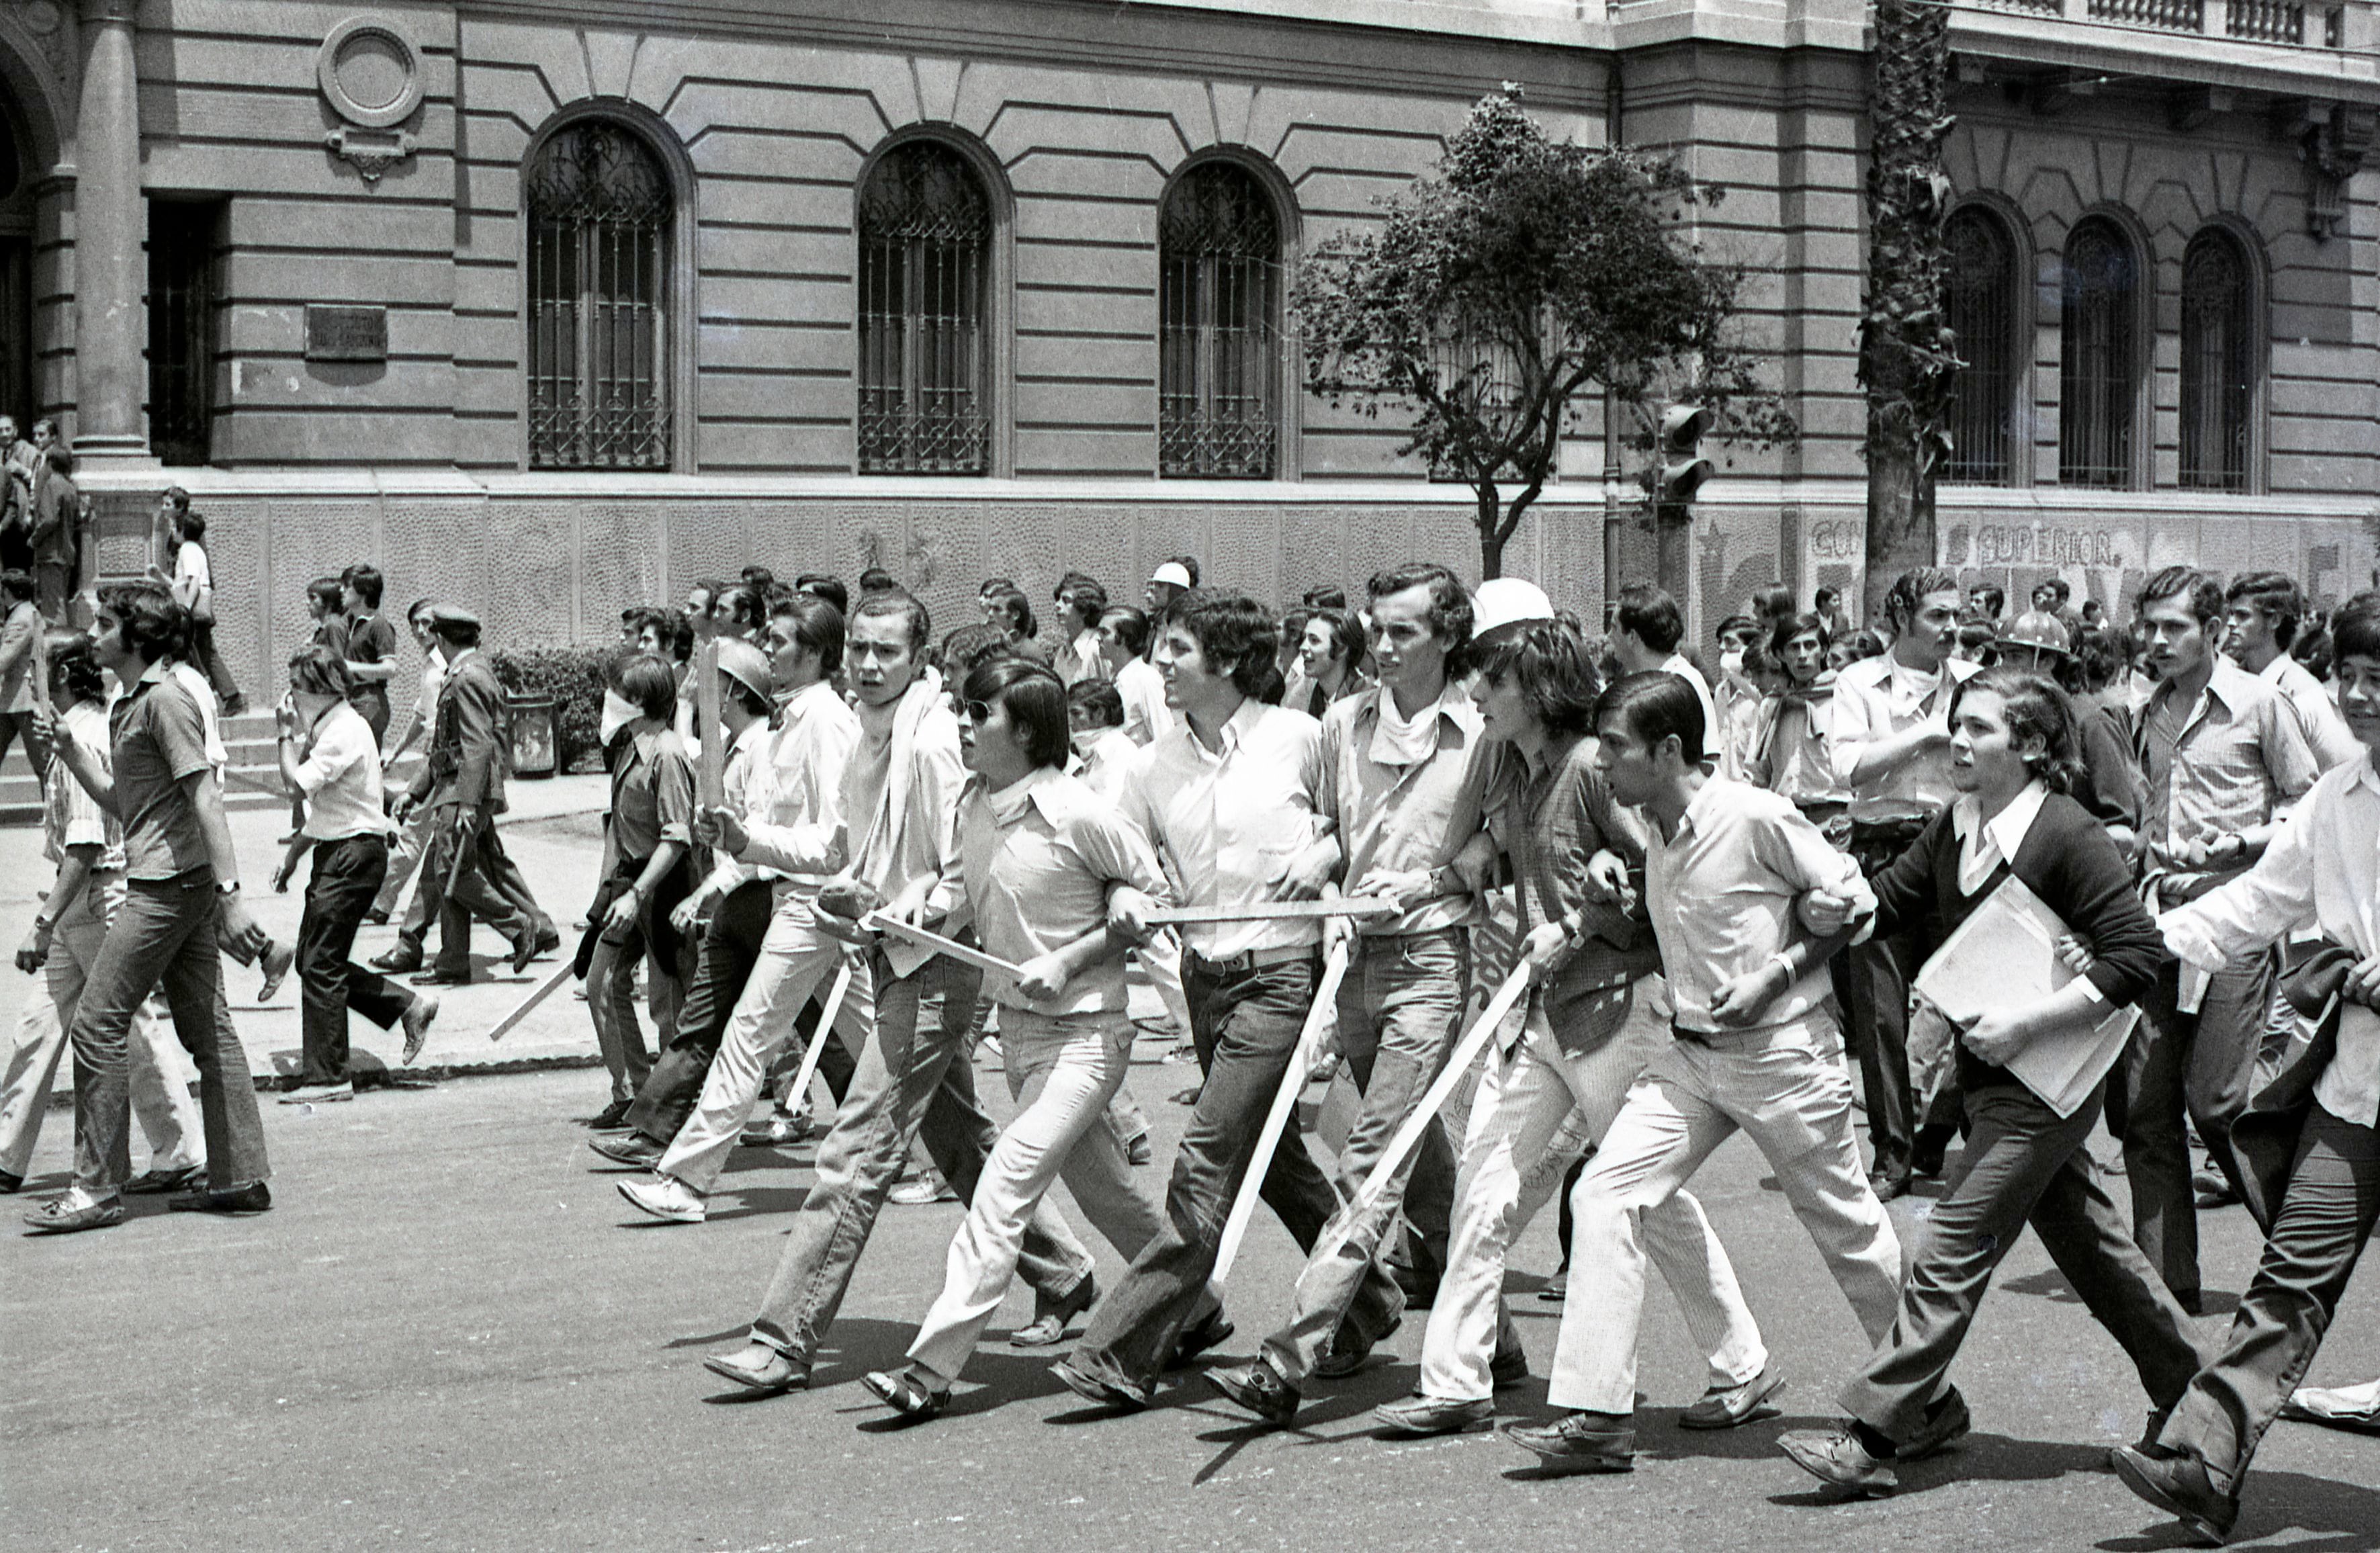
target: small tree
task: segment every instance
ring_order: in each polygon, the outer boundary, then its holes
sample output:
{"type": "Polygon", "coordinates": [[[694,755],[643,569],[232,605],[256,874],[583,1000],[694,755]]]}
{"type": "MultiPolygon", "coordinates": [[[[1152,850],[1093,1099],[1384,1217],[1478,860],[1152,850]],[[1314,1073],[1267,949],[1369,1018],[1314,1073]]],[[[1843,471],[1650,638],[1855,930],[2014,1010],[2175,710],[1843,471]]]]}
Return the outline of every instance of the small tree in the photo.
{"type": "Polygon", "coordinates": [[[1500,576],[1504,548],[1553,471],[1560,446],[1591,386],[1607,390],[1634,413],[1633,446],[1651,447],[1662,402],[1688,398],[1710,409],[1718,439],[1771,447],[1799,435],[1792,419],[1757,378],[1763,358],[1742,342],[1736,322],[1747,269],[1705,261],[1686,224],[1693,207],[1718,203],[1721,190],[1691,178],[1671,158],[1625,148],[1597,151],[1553,141],[1520,106],[1520,89],[1510,84],[1482,101],[1446,148],[1436,173],[1381,200],[1386,218],[1377,231],[1330,237],[1298,269],[1291,301],[1304,338],[1307,389],[1335,406],[1350,402],[1369,417],[1391,403],[1414,411],[1412,434],[1399,449],[1475,490],[1483,576],[1500,576]]]}

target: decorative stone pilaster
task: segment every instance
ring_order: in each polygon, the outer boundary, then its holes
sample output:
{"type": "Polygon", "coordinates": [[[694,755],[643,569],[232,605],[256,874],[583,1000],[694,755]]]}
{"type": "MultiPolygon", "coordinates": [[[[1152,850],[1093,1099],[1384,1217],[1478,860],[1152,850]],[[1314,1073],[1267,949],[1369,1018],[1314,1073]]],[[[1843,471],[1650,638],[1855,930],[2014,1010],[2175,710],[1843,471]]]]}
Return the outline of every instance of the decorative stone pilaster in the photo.
{"type": "Polygon", "coordinates": [[[81,0],[83,66],[76,132],[75,280],[76,306],[77,457],[83,463],[150,459],[142,412],[145,394],[143,276],[145,212],[140,180],[137,67],[134,44],[136,0],[81,0]]]}

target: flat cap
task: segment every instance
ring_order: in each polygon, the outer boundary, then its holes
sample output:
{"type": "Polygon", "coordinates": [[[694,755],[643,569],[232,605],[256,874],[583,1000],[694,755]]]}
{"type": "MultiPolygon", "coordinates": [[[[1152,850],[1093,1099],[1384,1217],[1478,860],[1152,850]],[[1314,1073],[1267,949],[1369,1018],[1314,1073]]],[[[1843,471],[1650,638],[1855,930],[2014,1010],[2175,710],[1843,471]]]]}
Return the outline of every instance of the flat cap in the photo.
{"type": "Polygon", "coordinates": [[[475,613],[461,606],[441,601],[429,606],[427,615],[432,626],[449,625],[477,627],[482,623],[475,613]]]}

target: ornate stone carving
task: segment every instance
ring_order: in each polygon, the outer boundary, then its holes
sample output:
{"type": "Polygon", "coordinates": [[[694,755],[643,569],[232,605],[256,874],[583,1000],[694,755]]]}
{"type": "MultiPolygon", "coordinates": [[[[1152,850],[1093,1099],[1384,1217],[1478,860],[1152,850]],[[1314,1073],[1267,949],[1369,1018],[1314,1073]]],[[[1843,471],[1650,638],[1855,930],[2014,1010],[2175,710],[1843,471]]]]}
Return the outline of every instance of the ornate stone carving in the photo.
{"type": "Polygon", "coordinates": [[[375,184],[392,166],[414,154],[416,141],[411,133],[343,127],[327,134],[324,143],[333,153],[353,165],[367,184],[375,184]]]}
{"type": "Polygon", "coordinates": [[[395,23],[374,17],[356,17],[340,23],[326,37],[318,54],[318,85],[333,111],[346,123],[324,137],[328,151],[354,166],[367,184],[375,184],[393,166],[413,155],[417,142],[414,135],[397,127],[418,112],[424,98],[420,53],[395,23]]]}
{"type": "Polygon", "coordinates": [[[2309,232],[2319,241],[2336,235],[2347,217],[2347,181],[2362,167],[2380,127],[2380,114],[2369,107],[2310,100],[2294,100],[2277,104],[2275,119],[2282,134],[2294,142],[2308,175],[2306,216],[2309,232]]]}

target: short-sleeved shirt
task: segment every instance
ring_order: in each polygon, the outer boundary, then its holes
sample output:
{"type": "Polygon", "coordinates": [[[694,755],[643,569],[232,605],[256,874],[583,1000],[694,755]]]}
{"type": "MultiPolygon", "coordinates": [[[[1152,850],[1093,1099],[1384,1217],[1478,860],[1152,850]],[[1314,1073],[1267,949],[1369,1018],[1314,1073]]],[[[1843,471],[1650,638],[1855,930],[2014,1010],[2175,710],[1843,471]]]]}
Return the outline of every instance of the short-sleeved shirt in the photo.
{"type": "Polygon", "coordinates": [[[314,725],[308,736],[306,752],[298,770],[298,784],[309,802],[303,834],[322,841],[387,833],[389,827],[383,806],[382,776],[375,738],[361,713],[349,704],[332,707],[314,725]]]}
{"type": "Polygon", "coordinates": [[[2173,871],[2165,892],[2168,904],[2176,904],[2240,868],[2212,874],[2183,869],[2178,860],[2184,848],[2264,824],[2310,789],[2320,773],[2296,718],[2277,692],[2226,657],[2216,656],[2208,682],[2192,703],[2181,703],[2169,684],[2160,684],[2141,718],[2139,732],[2147,788],[2143,824],[2155,865],[2173,871]]]}
{"type": "Polygon", "coordinates": [[[684,845],[690,843],[690,822],[694,807],[694,777],[685,746],[673,730],[656,727],[629,739],[613,773],[612,831],[617,854],[624,862],[643,862],[665,841],[684,845]]]}
{"type": "MultiPolygon", "coordinates": [[[[1380,735],[1384,720],[1394,721],[1392,694],[1375,686],[1329,706],[1323,721],[1324,812],[1335,822],[1346,859],[1345,880],[1352,892],[1371,874],[1433,870],[1448,865],[1482,825],[1481,805],[1489,765],[1478,714],[1463,690],[1450,684],[1415,720],[1429,729],[1427,752],[1418,758],[1380,735]]],[[[1472,903],[1467,895],[1451,894],[1423,900],[1398,916],[1363,920],[1358,929],[1367,937],[1454,928],[1469,921],[1472,903]]]]}
{"type": "Polygon", "coordinates": [[[203,588],[212,588],[211,564],[205,548],[196,540],[184,540],[176,551],[175,578],[176,583],[189,581],[203,588]]]}
{"type": "Polygon", "coordinates": [[[199,709],[160,661],[150,668],[113,709],[110,723],[116,807],[124,827],[128,878],[136,880],[171,880],[211,862],[196,810],[183,786],[185,778],[211,768],[199,709]]]}
{"type": "MultiPolygon", "coordinates": [[[[126,863],[121,825],[89,794],[63,759],[51,763],[44,795],[44,855],[53,865],[62,862],[68,848],[91,844],[101,849],[93,866],[98,870],[122,872],[126,863]]],[[[65,710],[58,721],[61,740],[70,740],[103,770],[111,770],[113,758],[107,713],[95,702],[85,700],[65,710]]]]}
{"type": "MultiPolygon", "coordinates": [[[[395,629],[385,617],[376,613],[358,613],[348,617],[345,657],[351,662],[382,663],[392,661],[398,648],[395,629]]],[[[388,708],[386,681],[359,680],[351,700],[369,719],[376,713],[385,716],[388,708]]]]}

